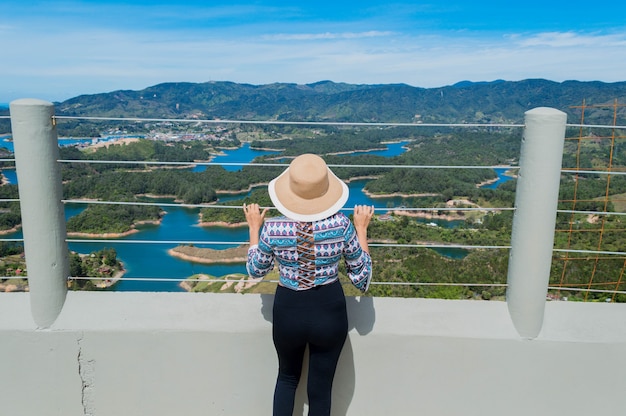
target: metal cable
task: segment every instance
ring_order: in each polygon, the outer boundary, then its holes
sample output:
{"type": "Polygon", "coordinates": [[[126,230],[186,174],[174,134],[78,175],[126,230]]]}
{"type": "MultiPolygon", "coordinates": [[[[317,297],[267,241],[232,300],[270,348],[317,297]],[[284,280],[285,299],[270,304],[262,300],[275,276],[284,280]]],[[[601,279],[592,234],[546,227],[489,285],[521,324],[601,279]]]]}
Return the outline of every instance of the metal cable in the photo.
{"type": "MultiPolygon", "coordinates": [[[[135,240],[113,239],[87,239],[67,238],[66,243],[105,243],[128,244],[146,244],[183,245],[191,245],[195,246],[204,245],[228,245],[237,246],[248,245],[249,241],[210,241],[212,240],[198,241],[166,240],[135,240]]],[[[435,248],[458,249],[510,249],[510,246],[479,246],[455,244],[406,244],[384,243],[370,243],[369,247],[389,247],[412,248],[435,248]]]]}
{"type": "Polygon", "coordinates": [[[562,169],[561,172],[564,173],[586,174],[594,174],[613,175],[626,175],[626,171],[596,171],[586,170],[566,169],[562,169]]]}
{"type": "Polygon", "coordinates": [[[273,125],[302,125],[325,126],[365,126],[416,127],[512,127],[519,128],[525,126],[522,124],[491,124],[469,123],[404,123],[382,122],[375,123],[361,122],[335,122],[313,121],[289,121],[267,120],[251,120],[207,119],[170,119],[148,118],[126,118],[122,117],[118,118],[108,117],[78,116],[52,116],[56,119],[61,120],[67,119],[76,120],[107,121],[158,122],[184,123],[205,124],[250,124],[273,125]]]}
{"type": "MultiPolygon", "coordinates": [[[[60,120],[80,120],[103,121],[129,121],[186,123],[217,124],[257,124],[284,125],[345,126],[387,126],[418,127],[493,127],[524,128],[525,124],[504,123],[500,124],[462,123],[389,123],[382,122],[378,123],[356,122],[334,122],[306,121],[289,121],[267,120],[232,120],[226,119],[200,120],[196,119],[146,118],[104,117],[82,116],[56,116],[55,114],[54,118],[60,120]]],[[[626,126],[614,125],[616,126],[566,123],[566,127],[610,129],[626,129],[626,126]]],[[[10,116],[0,116],[3,118],[10,118],[10,116]]]]}
{"type": "Polygon", "coordinates": [[[585,215],[618,215],[618,216],[622,215],[626,215],[626,212],[622,213],[623,212],[598,211],[589,211],[569,210],[558,210],[555,212],[560,213],[582,214],[585,215]]]}
{"type": "Polygon", "coordinates": [[[597,289],[577,288],[566,287],[556,286],[548,286],[548,290],[554,290],[563,291],[563,290],[579,292],[588,292],[603,293],[616,294],[614,293],[621,294],[626,294],[626,291],[606,290],[597,289]]]}
{"type": "MultiPolygon", "coordinates": [[[[194,282],[217,283],[239,283],[243,281],[249,283],[278,283],[278,280],[270,279],[247,279],[247,276],[242,275],[242,277],[237,279],[227,278],[215,278],[211,279],[193,278],[162,278],[140,277],[124,277],[123,280],[130,281],[144,281],[167,282],[194,282]]],[[[443,282],[439,283],[433,282],[376,282],[372,281],[371,285],[385,285],[408,286],[455,286],[478,287],[506,287],[509,285],[505,283],[451,283],[443,282]]],[[[75,277],[69,276],[67,280],[116,280],[115,278],[105,277],[84,277],[86,276],[75,277]]]]}
{"type": "MultiPolygon", "coordinates": [[[[67,238],[66,243],[99,243],[134,244],[150,244],[181,245],[191,245],[195,246],[202,245],[227,245],[238,246],[250,244],[248,241],[214,241],[210,240],[200,241],[170,240],[139,240],[109,239],[105,238],[99,239],[75,239],[67,238]]],[[[459,249],[469,250],[478,249],[511,249],[511,245],[474,245],[433,243],[431,244],[409,244],[387,243],[369,243],[370,247],[420,248],[459,249]]],[[[552,252],[592,254],[600,254],[614,256],[626,256],[626,252],[616,251],[583,250],[569,249],[562,249],[554,248],[552,252]]],[[[24,241],[17,239],[1,240],[0,241],[24,241]]]]}
{"type": "Polygon", "coordinates": [[[618,129],[626,129],[626,126],[612,125],[613,126],[607,125],[597,125],[577,124],[566,124],[566,127],[588,128],[597,128],[618,129]]]}
{"type": "Polygon", "coordinates": [[[626,256],[626,252],[614,251],[610,251],[590,250],[586,250],[564,249],[560,249],[554,248],[553,251],[554,252],[577,253],[592,254],[617,255],[620,256],[626,256]]]}
{"type": "MultiPolygon", "coordinates": [[[[252,162],[194,162],[138,161],[102,160],[68,159],[60,159],[56,162],[63,163],[103,164],[114,164],[153,165],[195,166],[244,166],[267,167],[288,167],[289,163],[270,163],[262,162],[258,163],[252,162]]],[[[404,165],[382,164],[378,165],[370,164],[366,165],[354,164],[327,164],[328,167],[339,168],[378,168],[401,169],[509,169],[507,170],[519,169],[519,166],[513,166],[491,165],[487,166],[465,165],[404,165]]]]}
{"type": "MultiPolygon", "coordinates": [[[[173,203],[149,202],[119,201],[68,200],[62,200],[63,203],[94,205],[127,205],[150,206],[180,207],[191,208],[204,208],[227,209],[243,209],[238,205],[234,206],[211,204],[195,204],[173,203]]],[[[471,207],[419,207],[415,208],[407,207],[385,207],[383,208],[374,208],[375,211],[459,211],[499,211],[516,210],[511,207],[493,208],[471,207]]],[[[339,211],[352,211],[352,208],[343,207],[339,211]]],[[[275,208],[270,206],[269,208],[275,208]]]]}
{"type": "MultiPolygon", "coordinates": [[[[113,164],[152,165],[195,166],[243,166],[270,167],[286,167],[290,165],[286,163],[246,162],[194,162],[139,161],[99,160],[69,159],[60,159],[56,162],[63,163],[104,164],[113,164]]],[[[365,165],[359,164],[327,164],[328,167],[337,168],[365,168],[388,169],[493,169],[499,169],[516,170],[521,168],[519,166],[485,165],[414,165],[374,164],[365,165]]],[[[576,170],[578,169],[561,169],[561,173],[590,174],[613,175],[626,175],[626,171],[576,170]]],[[[14,161],[14,159],[8,159],[4,161],[14,161]]]]}

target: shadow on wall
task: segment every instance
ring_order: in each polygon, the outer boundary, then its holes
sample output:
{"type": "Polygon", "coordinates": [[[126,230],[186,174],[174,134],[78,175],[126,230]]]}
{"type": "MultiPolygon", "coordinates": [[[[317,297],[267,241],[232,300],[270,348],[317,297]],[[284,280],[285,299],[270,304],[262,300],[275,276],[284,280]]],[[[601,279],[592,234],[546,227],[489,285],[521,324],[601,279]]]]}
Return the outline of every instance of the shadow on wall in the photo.
{"type": "MultiPolygon", "coordinates": [[[[351,339],[354,329],[359,336],[365,336],[373,330],[376,316],[374,306],[374,297],[346,297],[346,302],[349,327],[349,332],[340,357],[333,385],[332,415],[345,416],[347,412],[355,392],[356,383],[353,351],[351,339]]],[[[296,395],[294,414],[299,415],[304,414],[307,407],[306,382],[308,375],[308,347],[303,362],[303,369],[296,395]]],[[[273,323],[273,307],[274,295],[264,294],[261,297],[262,303],[261,312],[265,320],[273,323]]]]}

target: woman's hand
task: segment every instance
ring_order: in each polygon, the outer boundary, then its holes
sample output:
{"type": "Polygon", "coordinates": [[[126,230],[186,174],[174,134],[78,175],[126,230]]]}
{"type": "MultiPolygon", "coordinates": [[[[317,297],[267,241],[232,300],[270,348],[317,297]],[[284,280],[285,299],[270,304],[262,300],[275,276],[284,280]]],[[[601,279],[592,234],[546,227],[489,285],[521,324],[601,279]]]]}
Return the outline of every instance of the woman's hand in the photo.
{"type": "Polygon", "coordinates": [[[366,230],[372,217],[374,213],[374,207],[372,206],[359,205],[355,205],[353,219],[354,217],[354,225],[356,229],[364,229],[366,230]]]}
{"type": "Polygon", "coordinates": [[[259,234],[260,230],[263,225],[268,208],[266,208],[261,211],[259,205],[254,203],[247,205],[244,202],[243,206],[243,210],[249,227],[250,239],[250,245],[258,244],[259,240],[259,234]]]}
{"type": "Polygon", "coordinates": [[[374,213],[374,206],[356,205],[354,208],[353,220],[359,243],[364,251],[369,253],[369,249],[367,239],[367,228],[372,217],[374,213]]]}

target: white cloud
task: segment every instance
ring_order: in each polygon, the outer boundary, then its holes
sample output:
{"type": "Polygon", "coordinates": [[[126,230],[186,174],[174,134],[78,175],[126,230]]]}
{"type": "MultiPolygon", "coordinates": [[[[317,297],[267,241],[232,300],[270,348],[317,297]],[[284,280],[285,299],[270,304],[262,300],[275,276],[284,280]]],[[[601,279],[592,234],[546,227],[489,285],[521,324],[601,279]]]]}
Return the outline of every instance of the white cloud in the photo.
{"type": "Polygon", "coordinates": [[[261,38],[268,40],[275,41],[286,41],[293,40],[300,41],[304,40],[308,41],[313,40],[326,40],[349,39],[357,39],[392,36],[393,32],[387,31],[368,31],[366,32],[356,32],[334,33],[329,32],[321,33],[284,34],[265,35],[261,38]]]}
{"type": "Polygon", "coordinates": [[[38,96],[43,99],[62,100],[79,94],[105,92],[120,89],[140,89],[162,82],[177,81],[200,82],[220,80],[258,84],[277,82],[307,83],[328,79],[339,82],[376,84],[381,83],[404,83],[421,87],[438,87],[467,79],[478,81],[498,79],[516,80],[530,78],[543,78],[559,81],[574,79],[612,82],[625,80],[622,69],[626,66],[626,55],[623,51],[626,35],[616,33],[608,35],[556,32],[502,36],[458,32],[427,36],[418,36],[377,30],[320,32],[228,37],[194,31],[173,33],[161,31],[157,28],[143,32],[88,29],[73,32],[52,32],[41,34],[25,30],[3,45],[3,57],[12,64],[0,66],[0,103],[27,96],[38,96]]]}
{"type": "MultiPolygon", "coordinates": [[[[521,47],[537,47],[546,46],[558,48],[569,47],[588,47],[596,45],[600,47],[607,47],[626,46],[626,36],[623,34],[613,34],[609,35],[599,34],[581,34],[574,32],[546,32],[530,36],[526,38],[520,38],[518,42],[521,47]]],[[[517,37],[513,37],[515,40],[517,37]]]]}

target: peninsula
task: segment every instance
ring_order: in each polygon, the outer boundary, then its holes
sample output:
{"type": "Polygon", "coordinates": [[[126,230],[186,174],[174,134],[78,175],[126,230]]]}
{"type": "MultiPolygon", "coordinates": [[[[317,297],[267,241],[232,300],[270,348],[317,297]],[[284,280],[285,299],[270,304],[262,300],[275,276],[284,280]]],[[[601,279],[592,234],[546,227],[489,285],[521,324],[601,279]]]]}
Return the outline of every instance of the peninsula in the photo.
{"type": "Polygon", "coordinates": [[[222,250],[218,250],[207,248],[201,248],[189,245],[180,245],[167,251],[169,255],[180,259],[196,263],[209,264],[221,264],[246,263],[247,257],[248,245],[243,245],[236,247],[222,250]]]}

